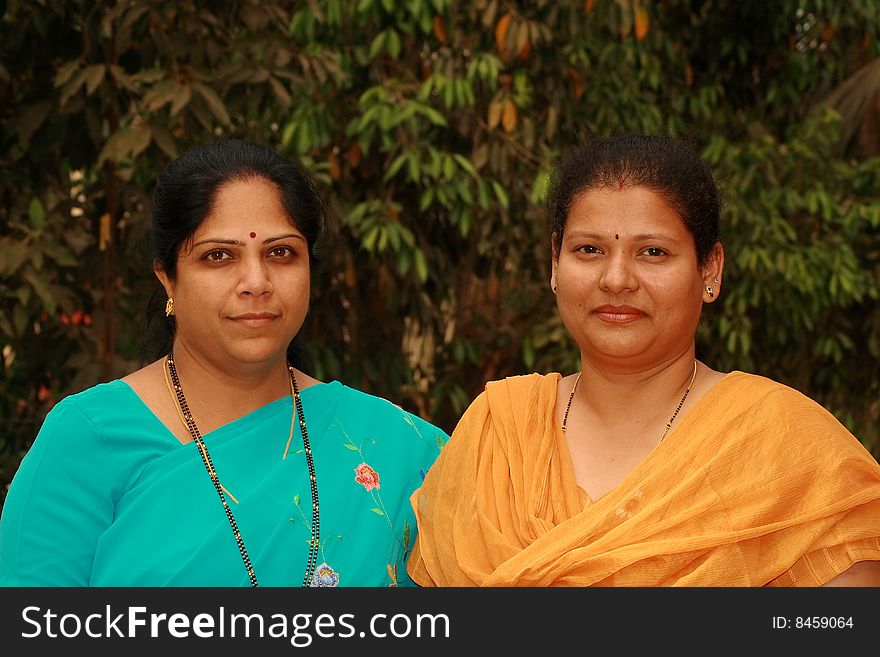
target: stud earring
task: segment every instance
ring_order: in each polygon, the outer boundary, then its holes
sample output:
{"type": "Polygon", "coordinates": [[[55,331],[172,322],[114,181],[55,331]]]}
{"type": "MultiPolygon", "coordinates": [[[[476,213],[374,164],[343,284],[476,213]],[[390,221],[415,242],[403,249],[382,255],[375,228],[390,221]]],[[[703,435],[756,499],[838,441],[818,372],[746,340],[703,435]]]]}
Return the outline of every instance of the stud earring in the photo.
{"type": "Polygon", "coordinates": [[[166,302],[165,311],[166,318],[173,314],[174,305],[173,298],[169,297],[166,302]]]}
{"type": "Polygon", "coordinates": [[[705,288],[710,298],[714,298],[714,294],[713,290],[711,286],[706,286],[706,288],[705,288]]]}

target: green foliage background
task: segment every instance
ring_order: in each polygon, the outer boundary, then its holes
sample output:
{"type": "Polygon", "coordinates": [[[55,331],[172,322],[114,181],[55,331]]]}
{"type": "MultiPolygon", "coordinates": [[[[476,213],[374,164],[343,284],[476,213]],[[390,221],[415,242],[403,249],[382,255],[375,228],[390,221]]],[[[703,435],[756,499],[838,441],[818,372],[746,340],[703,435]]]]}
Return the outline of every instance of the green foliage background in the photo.
{"type": "Polygon", "coordinates": [[[324,274],[317,282],[307,327],[321,378],[338,377],[350,385],[387,397],[448,429],[487,380],[532,371],[574,371],[578,355],[559,322],[549,288],[549,255],[543,205],[548,171],[560,151],[584,135],[634,131],[680,135],[696,142],[716,172],[725,197],[724,237],[728,255],[724,294],[706,313],[698,338],[698,356],[716,369],[753,371],[786,382],[823,403],[877,456],[880,452],[880,146],[878,138],[880,4],[877,0],[745,2],[738,0],[310,0],[306,2],[7,0],[0,24],[0,350],[0,498],[50,406],[62,397],[140,366],[139,335],[154,281],[141,243],[149,216],[149,193],[158,169],[187,147],[222,135],[255,139],[297,157],[318,175],[339,220],[338,238],[324,245],[324,274]]]}

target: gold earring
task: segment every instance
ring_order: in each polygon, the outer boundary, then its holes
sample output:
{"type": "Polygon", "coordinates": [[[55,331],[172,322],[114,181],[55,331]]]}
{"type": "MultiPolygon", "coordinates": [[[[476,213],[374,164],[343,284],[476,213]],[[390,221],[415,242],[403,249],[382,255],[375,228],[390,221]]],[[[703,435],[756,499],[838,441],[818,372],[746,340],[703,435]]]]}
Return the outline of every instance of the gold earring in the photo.
{"type": "Polygon", "coordinates": [[[710,298],[712,298],[714,297],[714,293],[712,287],[710,286],[706,286],[706,288],[705,288],[710,298]]]}
{"type": "Polygon", "coordinates": [[[169,297],[166,302],[165,311],[166,318],[173,314],[174,305],[173,298],[169,297]]]}

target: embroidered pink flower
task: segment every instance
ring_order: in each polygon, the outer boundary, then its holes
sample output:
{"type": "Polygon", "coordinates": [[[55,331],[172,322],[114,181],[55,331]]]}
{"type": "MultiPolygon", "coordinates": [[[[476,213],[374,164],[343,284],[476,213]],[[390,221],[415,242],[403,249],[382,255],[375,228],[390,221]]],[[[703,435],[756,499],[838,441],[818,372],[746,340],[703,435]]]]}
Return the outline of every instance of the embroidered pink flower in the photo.
{"type": "Polygon", "coordinates": [[[380,487],[379,480],[380,482],[379,474],[371,467],[367,463],[362,463],[355,468],[356,478],[355,476],[355,481],[363,485],[367,491],[371,491],[374,488],[379,489],[380,487]]]}

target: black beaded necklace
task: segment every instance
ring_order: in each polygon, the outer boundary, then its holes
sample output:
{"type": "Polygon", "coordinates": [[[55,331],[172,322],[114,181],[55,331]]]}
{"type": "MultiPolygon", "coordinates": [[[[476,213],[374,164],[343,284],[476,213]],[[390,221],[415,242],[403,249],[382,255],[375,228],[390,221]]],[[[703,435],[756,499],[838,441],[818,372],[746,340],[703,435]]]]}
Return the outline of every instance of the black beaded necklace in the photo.
{"type": "MultiPolygon", "coordinates": [[[[181,416],[199,451],[203,462],[221,501],[251,583],[252,587],[258,587],[258,582],[249,556],[232,511],[226,499],[226,492],[220,482],[209,453],[187,404],[177,373],[172,352],[166,358],[167,372],[170,376],[169,386],[173,385],[172,393],[177,403],[181,416]]],[[[310,585],[316,565],[318,551],[320,547],[320,521],[319,504],[316,475],[298,386],[293,367],[288,364],[292,396],[301,430],[309,474],[312,500],[312,517],[308,559],[302,584],[304,588],[310,585]]]]}
{"type": "MultiPolygon", "coordinates": [[[[664,440],[687,397],[693,385],[697,372],[697,362],[695,359],[693,374],[683,395],[665,428],[663,433],[660,438],[658,444],[664,440]]],[[[579,372],[576,378],[568,398],[561,427],[562,432],[566,433],[567,422],[573,399],[576,389],[581,377],[582,372],[579,372]]]]}

